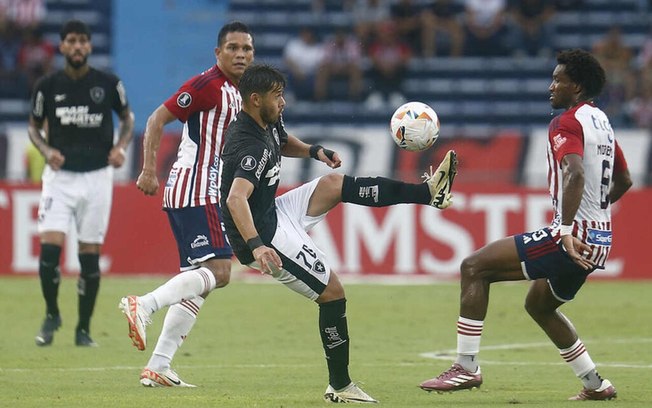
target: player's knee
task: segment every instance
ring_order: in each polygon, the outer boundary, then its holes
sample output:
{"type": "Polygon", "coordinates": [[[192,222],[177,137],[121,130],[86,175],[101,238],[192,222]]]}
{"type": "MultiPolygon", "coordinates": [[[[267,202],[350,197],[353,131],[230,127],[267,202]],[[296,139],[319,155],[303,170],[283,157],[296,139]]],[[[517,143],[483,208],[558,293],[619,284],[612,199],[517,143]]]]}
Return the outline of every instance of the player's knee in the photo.
{"type": "Polygon", "coordinates": [[[59,277],[59,266],[61,250],[61,246],[50,244],[42,244],[39,262],[39,273],[41,277],[53,280],[59,277]]]}
{"type": "Polygon", "coordinates": [[[230,277],[231,273],[230,263],[227,265],[219,265],[221,266],[211,268],[211,272],[212,272],[215,278],[216,284],[215,288],[222,288],[228,285],[230,281],[230,277]]]}
{"type": "Polygon", "coordinates": [[[322,177],[319,182],[321,186],[320,187],[327,191],[329,196],[335,197],[336,196],[341,196],[342,192],[343,182],[344,175],[335,173],[331,173],[322,177]]]}
{"type": "Polygon", "coordinates": [[[99,261],[100,255],[97,253],[80,253],[78,256],[81,271],[80,272],[81,278],[86,280],[93,279],[100,279],[100,272],[99,261]]]}
{"type": "Polygon", "coordinates": [[[467,257],[462,261],[461,268],[461,279],[476,279],[480,274],[481,268],[480,270],[480,265],[477,258],[472,255],[467,257]]]}

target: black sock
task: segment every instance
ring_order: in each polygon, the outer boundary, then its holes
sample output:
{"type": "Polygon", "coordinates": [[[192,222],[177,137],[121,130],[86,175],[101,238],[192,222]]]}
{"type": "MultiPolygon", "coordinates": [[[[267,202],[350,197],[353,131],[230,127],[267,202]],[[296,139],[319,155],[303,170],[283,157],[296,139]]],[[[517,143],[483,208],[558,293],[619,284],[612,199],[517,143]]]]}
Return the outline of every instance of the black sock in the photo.
{"type": "Polygon", "coordinates": [[[99,287],[100,280],[99,259],[99,254],[95,254],[84,253],[78,255],[81,267],[81,271],[78,283],[78,304],[79,322],[76,330],[83,330],[89,333],[90,320],[93,313],[99,287]]]}
{"type": "Polygon", "coordinates": [[[343,180],[342,193],[342,201],[370,207],[381,207],[404,203],[429,204],[431,199],[431,195],[427,184],[412,184],[381,177],[353,177],[345,175],[343,180]]]}
{"type": "Polygon", "coordinates": [[[46,314],[54,317],[59,316],[59,310],[57,302],[60,281],[59,258],[60,260],[61,247],[53,244],[41,244],[41,250],[39,262],[39,274],[43,296],[46,304],[46,314]]]}
{"type": "Polygon", "coordinates": [[[349,357],[349,342],[348,329],[346,315],[346,299],[340,299],[320,304],[319,323],[321,338],[326,356],[329,374],[329,383],[334,389],[338,390],[348,385],[351,381],[348,371],[349,357]]]}

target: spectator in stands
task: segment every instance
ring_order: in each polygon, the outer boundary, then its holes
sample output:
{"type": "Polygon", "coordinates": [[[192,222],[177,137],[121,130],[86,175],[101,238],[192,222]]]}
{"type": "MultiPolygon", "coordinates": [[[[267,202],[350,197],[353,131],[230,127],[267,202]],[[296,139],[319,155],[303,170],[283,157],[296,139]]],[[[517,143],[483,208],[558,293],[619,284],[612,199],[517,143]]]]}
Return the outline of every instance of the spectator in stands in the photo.
{"type": "Polygon", "coordinates": [[[469,55],[480,56],[499,56],[506,55],[509,51],[506,43],[509,29],[507,24],[506,11],[506,0],[464,0],[465,9],[466,47],[465,53],[469,55]]]}
{"type": "Polygon", "coordinates": [[[378,38],[370,47],[368,55],[372,64],[369,72],[373,91],[365,103],[369,109],[382,109],[387,101],[393,109],[406,102],[402,92],[402,87],[412,53],[409,47],[400,40],[393,22],[387,21],[379,25],[378,38]]]}
{"type": "Polygon", "coordinates": [[[20,30],[31,29],[39,26],[44,19],[46,14],[45,0],[1,0],[4,4],[5,12],[8,19],[16,24],[16,27],[20,30]]]}
{"type": "Polygon", "coordinates": [[[399,0],[390,7],[390,16],[396,26],[397,33],[403,42],[409,45],[414,53],[421,53],[421,44],[422,28],[421,9],[415,4],[413,0],[399,0]]]}
{"type": "Polygon", "coordinates": [[[18,55],[21,45],[21,40],[16,26],[12,21],[0,19],[0,97],[15,98],[28,98],[27,86],[25,77],[21,71],[18,62],[18,55]]]}
{"type": "Polygon", "coordinates": [[[625,118],[623,107],[626,102],[634,97],[636,88],[635,77],[632,70],[633,56],[633,52],[631,48],[624,43],[621,33],[621,27],[615,26],[609,30],[605,36],[593,44],[593,53],[605,70],[607,78],[607,82],[600,101],[600,106],[610,117],[612,124],[617,125],[622,125],[625,118]]]}
{"type": "Polygon", "coordinates": [[[323,100],[333,96],[338,89],[332,82],[333,79],[343,79],[347,81],[347,95],[350,100],[355,101],[360,100],[362,93],[363,81],[362,54],[360,44],[355,36],[347,34],[347,29],[341,28],[335,31],[335,35],[325,43],[322,63],[317,71],[315,93],[316,100],[323,100]]]}
{"type": "Polygon", "coordinates": [[[557,11],[561,11],[576,10],[580,9],[582,7],[584,0],[554,0],[553,3],[557,11]]]}
{"type": "Polygon", "coordinates": [[[54,46],[48,40],[44,39],[40,28],[27,28],[23,36],[23,42],[18,54],[18,63],[20,68],[27,78],[27,84],[30,91],[33,87],[37,79],[51,72],[53,68],[55,53],[54,46]]]}
{"type": "Polygon", "coordinates": [[[464,29],[460,19],[460,15],[463,10],[456,4],[454,0],[436,0],[431,4],[425,8],[422,14],[422,22],[423,26],[422,35],[422,52],[424,57],[432,57],[436,55],[443,55],[439,50],[442,48],[447,48],[449,56],[456,57],[462,56],[464,49],[464,29]]]}
{"type": "Polygon", "coordinates": [[[635,97],[626,104],[626,111],[629,121],[634,125],[641,128],[652,129],[652,82],[644,79],[641,85],[640,95],[635,97]]]}
{"type": "Polygon", "coordinates": [[[551,56],[553,48],[554,28],[552,22],[552,18],[555,13],[554,5],[547,0],[514,0],[511,8],[511,12],[515,26],[516,52],[521,55],[534,56],[551,56]]]}
{"type": "Polygon", "coordinates": [[[362,47],[366,50],[373,41],[377,33],[378,25],[390,18],[390,8],[388,0],[356,0],[353,4],[352,11],[353,21],[355,29],[356,35],[362,43],[362,47]]]}
{"type": "Polygon", "coordinates": [[[283,55],[285,65],[289,73],[288,78],[290,90],[297,99],[310,100],[314,98],[315,80],[316,72],[322,61],[324,52],[322,44],[319,43],[315,32],[311,27],[305,26],[300,29],[299,36],[291,40],[286,44],[283,55]]]}

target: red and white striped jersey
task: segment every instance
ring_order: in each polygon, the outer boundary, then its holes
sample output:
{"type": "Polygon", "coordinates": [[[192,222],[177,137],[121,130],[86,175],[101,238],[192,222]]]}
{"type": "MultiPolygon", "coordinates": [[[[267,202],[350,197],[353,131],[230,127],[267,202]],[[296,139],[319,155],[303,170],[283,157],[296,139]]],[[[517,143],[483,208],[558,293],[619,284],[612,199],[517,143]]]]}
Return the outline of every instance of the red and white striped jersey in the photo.
{"type": "Polygon", "coordinates": [[[559,228],[562,219],[563,177],[560,163],[566,154],[579,154],[583,160],[585,184],[581,202],[574,219],[573,235],[577,237],[593,248],[592,260],[599,266],[603,266],[609,254],[612,239],[609,194],[613,174],[628,168],[623,154],[615,139],[614,132],[605,113],[591,103],[583,102],[552,119],[549,128],[547,154],[549,191],[552,199],[555,213],[551,226],[555,239],[559,242],[559,228]]]}
{"type": "Polygon", "coordinates": [[[241,109],[242,99],[238,89],[222,72],[216,65],[187,81],[164,104],[184,125],[176,161],[172,167],[164,189],[163,208],[177,208],[201,206],[219,203],[220,157],[227,127],[241,109]]]}

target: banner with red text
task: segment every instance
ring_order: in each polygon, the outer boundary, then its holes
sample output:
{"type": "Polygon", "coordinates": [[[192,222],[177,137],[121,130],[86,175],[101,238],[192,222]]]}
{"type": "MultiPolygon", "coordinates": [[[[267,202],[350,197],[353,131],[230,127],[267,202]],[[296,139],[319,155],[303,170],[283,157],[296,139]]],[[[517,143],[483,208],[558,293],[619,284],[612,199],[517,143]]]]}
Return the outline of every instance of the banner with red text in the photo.
{"type": "MultiPolygon", "coordinates": [[[[402,205],[377,209],[345,204],[337,207],[311,233],[317,244],[327,255],[332,268],[342,275],[365,277],[393,277],[405,279],[447,279],[456,277],[462,260],[474,250],[499,238],[547,225],[550,219],[550,200],[546,192],[505,185],[473,185],[461,183],[455,190],[454,207],[443,211],[424,206],[402,205]]],[[[178,270],[178,255],[165,213],[161,209],[161,197],[146,197],[131,184],[116,185],[110,226],[101,259],[101,267],[104,274],[172,274],[178,270]]],[[[38,270],[38,256],[37,211],[40,194],[39,186],[0,183],[0,274],[35,274],[38,270]]],[[[613,207],[614,231],[613,249],[605,271],[595,271],[595,277],[636,279],[652,278],[646,253],[644,234],[652,229],[652,219],[646,214],[652,199],[652,188],[630,191],[613,207]]],[[[61,264],[63,273],[77,273],[78,265],[74,230],[68,237],[61,264]]]]}

